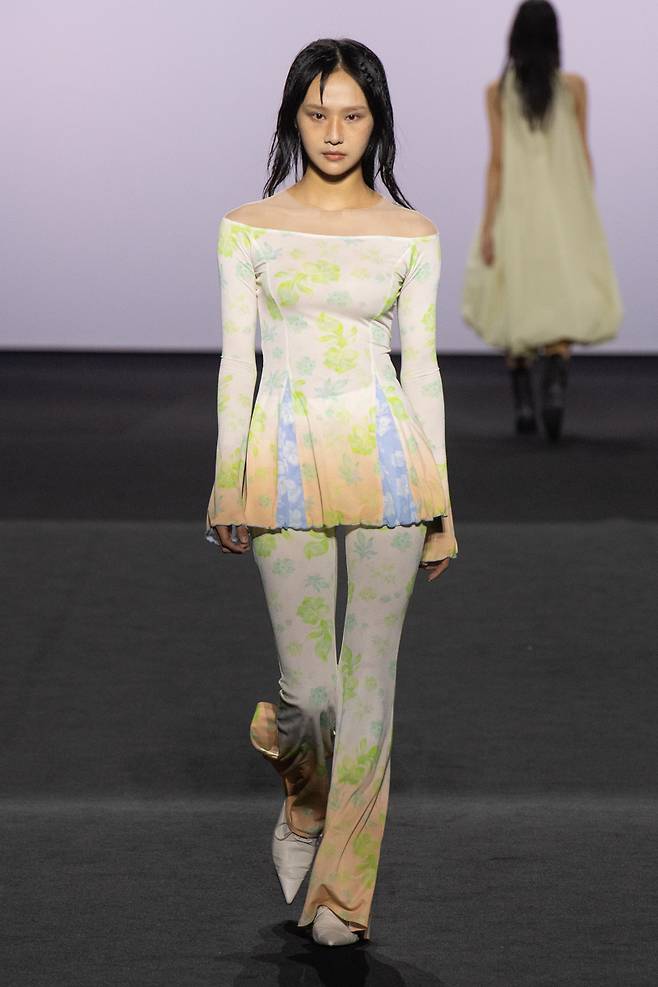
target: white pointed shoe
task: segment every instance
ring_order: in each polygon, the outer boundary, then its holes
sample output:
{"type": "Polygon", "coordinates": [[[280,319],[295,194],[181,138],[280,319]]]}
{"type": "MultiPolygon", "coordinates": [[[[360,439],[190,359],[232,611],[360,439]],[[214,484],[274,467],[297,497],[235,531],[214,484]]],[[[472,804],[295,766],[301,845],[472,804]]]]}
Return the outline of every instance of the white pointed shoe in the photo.
{"type": "Polygon", "coordinates": [[[272,858],[286,902],[290,904],[294,899],[306,875],[312,864],[321,837],[302,837],[292,832],[286,821],[284,800],[272,837],[272,858]]]}
{"type": "Polygon", "coordinates": [[[357,941],[358,935],[350,930],[347,924],[326,906],[320,905],[313,923],[312,934],[313,939],[316,943],[329,946],[346,945],[351,944],[357,941]]]}

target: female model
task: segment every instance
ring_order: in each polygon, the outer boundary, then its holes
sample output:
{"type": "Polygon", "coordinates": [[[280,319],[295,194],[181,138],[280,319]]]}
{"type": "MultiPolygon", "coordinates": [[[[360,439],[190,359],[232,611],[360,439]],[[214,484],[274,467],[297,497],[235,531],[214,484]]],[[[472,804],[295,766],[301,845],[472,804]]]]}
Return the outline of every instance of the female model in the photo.
{"type": "Polygon", "coordinates": [[[393,176],[394,146],[393,116],[384,69],[376,54],[357,41],[322,39],[299,52],[288,73],[270,155],[271,170],[263,199],[249,202],[221,217],[218,248],[222,301],[223,349],[218,386],[219,425],[215,481],[208,506],[207,536],[226,553],[243,554],[253,545],[276,641],[280,670],[278,705],[259,701],[251,725],[251,741],[280,774],[285,797],[272,839],[273,858],[287,902],[292,901],[309,869],[310,878],[299,926],[311,925],[315,942],[339,946],[369,935],[371,906],[387,810],[396,662],[403,623],[419,564],[436,580],[457,554],[446,469],[443,393],[435,346],[435,308],[440,266],[439,234],[430,220],[406,205],[393,176]],[[344,527],[348,583],[348,600],[338,666],[336,650],[337,527],[344,527]],[[391,328],[396,302],[402,349],[401,384],[390,359],[391,328]],[[256,320],[262,329],[263,371],[254,409],[256,320]],[[273,194],[300,155],[303,177],[284,191],[273,194]],[[382,180],[396,203],[373,190],[377,161],[382,180]]]}
{"type": "Polygon", "coordinates": [[[470,249],[465,278],[462,315],[487,343],[505,350],[505,361],[511,373],[517,432],[537,432],[530,368],[543,346],[542,419],[548,439],[554,442],[561,433],[571,343],[594,344],[615,337],[622,315],[621,301],[592,189],[592,163],[586,136],[587,101],[585,80],[580,75],[561,73],[558,22],[554,7],[546,0],[527,0],[519,6],[509,36],[507,60],[501,78],[487,87],[486,98],[491,140],[484,216],[470,249]]]}

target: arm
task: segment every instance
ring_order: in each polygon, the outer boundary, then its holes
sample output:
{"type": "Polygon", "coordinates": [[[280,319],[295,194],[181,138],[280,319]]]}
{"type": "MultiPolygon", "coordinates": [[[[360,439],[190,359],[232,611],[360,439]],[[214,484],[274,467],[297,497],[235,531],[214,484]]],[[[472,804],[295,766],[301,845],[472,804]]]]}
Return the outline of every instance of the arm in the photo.
{"type": "Polygon", "coordinates": [[[587,131],[588,101],[586,84],[584,78],[578,75],[572,75],[570,78],[572,91],[574,96],[575,108],[577,122],[583,143],[584,150],[587,163],[592,180],[594,176],[592,159],[588,144],[587,131]]]}
{"type": "Polygon", "coordinates": [[[248,228],[237,223],[225,223],[223,219],[219,228],[217,252],[221,288],[222,352],[217,391],[218,435],[214,484],[211,492],[207,516],[207,538],[217,543],[213,525],[245,524],[242,493],[248,435],[256,377],[255,342],[258,310],[256,277],[251,258],[248,228]]]}
{"type": "Polygon", "coordinates": [[[439,472],[444,493],[447,515],[429,522],[425,544],[421,561],[426,562],[457,557],[458,547],[454,532],[448,481],[445,442],[445,422],[443,390],[436,349],[436,303],[441,264],[441,254],[438,233],[416,239],[411,249],[409,267],[398,297],[398,319],[401,343],[401,366],[400,383],[430,444],[439,472]]]}
{"type": "Polygon", "coordinates": [[[493,260],[492,228],[500,195],[502,171],[502,120],[497,83],[493,83],[486,88],[486,108],[489,126],[490,142],[490,154],[486,177],[485,207],[482,225],[482,250],[485,263],[490,264],[493,260]]]}

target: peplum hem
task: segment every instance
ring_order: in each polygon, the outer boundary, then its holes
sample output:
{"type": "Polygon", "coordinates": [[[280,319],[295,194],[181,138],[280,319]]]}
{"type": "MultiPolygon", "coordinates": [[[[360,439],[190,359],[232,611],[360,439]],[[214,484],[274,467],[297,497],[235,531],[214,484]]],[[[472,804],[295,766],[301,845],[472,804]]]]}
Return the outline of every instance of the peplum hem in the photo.
{"type": "Polygon", "coordinates": [[[226,525],[232,527],[232,540],[237,541],[237,527],[244,525],[250,528],[257,528],[263,531],[296,530],[302,531],[319,530],[329,527],[360,525],[368,527],[380,527],[415,526],[422,523],[427,525],[427,534],[420,562],[441,561],[446,558],[456,558],[458,554],[458,544],[451,530],[452,526],[450,511],[410,522],[405,520],[389,521],[371,516],[365,519],[345,520],[331,523],[299,526],[295,524],[289,524],[274,526],[266,519],[266,523],[260,523],[250,520],[241,519],[237,521],[217,519],[213,520],[207,515],[204,537],[208,543],[221,547],[214,525],[226,525]],[[442,519],[445,518],[448,523],[445,531],[442,519]]]}

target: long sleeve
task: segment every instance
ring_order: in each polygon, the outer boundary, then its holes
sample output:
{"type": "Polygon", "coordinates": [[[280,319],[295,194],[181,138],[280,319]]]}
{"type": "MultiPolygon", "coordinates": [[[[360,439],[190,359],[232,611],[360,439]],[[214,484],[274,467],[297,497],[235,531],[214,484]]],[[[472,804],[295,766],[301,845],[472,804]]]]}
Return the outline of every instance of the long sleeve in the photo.
{"type": "Polygon", "coordinates": [[[435,561],[458,556],[458,546],[455,536],[449,490],[445,441],[445,416],[442,380],[436,354],[436,305],[441,266],[441,253],[438,233],[415,239],[410,249],[408,268],[398,298],[398,320],[401,344],[401,366],[400,383],[430,444],[438,468],[445,497],[447,515],[429,522],[421,561],[435,561]]]}
{"type": "Polygon", "coordinates": [[[217,540],[212,526],[218,524],[245,524],[243,489],[247,443],[257,373],[255,351],[255,343],[258,314],[256,277],[250,251],[249,228],[238,223],[226,223],[223,218],[219,227],[217,253],[221,295],[222,351],[217,390],[218,432],[214,482],[207,511],[207,536],[212,542],[217,540]]]}

